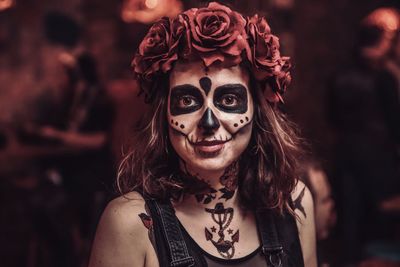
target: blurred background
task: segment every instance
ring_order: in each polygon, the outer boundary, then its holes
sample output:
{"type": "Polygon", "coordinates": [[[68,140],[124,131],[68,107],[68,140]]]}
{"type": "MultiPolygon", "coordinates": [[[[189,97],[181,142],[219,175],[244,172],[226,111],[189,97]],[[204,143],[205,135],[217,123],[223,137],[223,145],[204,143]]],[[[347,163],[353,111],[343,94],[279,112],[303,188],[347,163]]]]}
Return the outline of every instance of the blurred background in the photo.
{"type": "MultiPolygon", "coordinates": [[[[109,200],[116,196],[114,181],[118,164],[135,123],[147,108],[137,96],[138,86],[132,78],[129,64],[136,49],[152,22],[163,16],[173,16],[188,8],[206,4],[199,0],[130,0],[108,1],[80,0],[0,0],[0,265],[7,267],[86,266],[92,241],[100,214],[109,200]]],[[[304,163],[303,179],[314,194],[320,266],[400,266],[400,50],[398,0],[246,0],[220,0],[246,15],[258,14],[266,16],[275,34],[280,37],[283,53],[292,57],[294,68],[294,78],[283,108],[297,124],[310,145],[313,154],[304,163]]]]}

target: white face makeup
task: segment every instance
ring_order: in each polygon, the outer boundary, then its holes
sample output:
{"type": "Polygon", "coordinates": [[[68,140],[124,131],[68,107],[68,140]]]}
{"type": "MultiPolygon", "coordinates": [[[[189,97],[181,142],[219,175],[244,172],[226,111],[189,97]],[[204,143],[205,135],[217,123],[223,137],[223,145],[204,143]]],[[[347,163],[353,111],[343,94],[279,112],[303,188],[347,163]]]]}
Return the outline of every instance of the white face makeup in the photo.
{"type": "Polygon", "coordinates": [[[226,68],[211,67],[206,73],[201,62],[193,62],[189,63],[177,63],[170,75],[170,89],[168,99],[168,111],[169,133],[172,146],[184,162],[192,168],[200,170],[223,170],[239,157],[247,146],[251,136],[253,114],[254,110],[252,98],[248,87],[249,83],[248,74],[238,66],[226,68]]]}

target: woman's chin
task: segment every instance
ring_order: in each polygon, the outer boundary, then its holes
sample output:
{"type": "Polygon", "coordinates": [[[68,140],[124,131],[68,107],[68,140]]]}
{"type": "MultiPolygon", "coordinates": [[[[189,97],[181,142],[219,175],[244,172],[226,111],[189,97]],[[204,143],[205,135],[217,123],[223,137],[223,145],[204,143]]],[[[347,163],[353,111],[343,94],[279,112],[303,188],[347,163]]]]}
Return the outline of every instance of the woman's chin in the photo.
{"type": "Polygon", "coordinates": [[[195,169],[202,172],[214,172],[226,170],[224,169],[229,166],[233,160],[230,160],[222,155],[218,156],[212,157],[196,157],[196,159],[191,159],[188,163],[195,169]]]}

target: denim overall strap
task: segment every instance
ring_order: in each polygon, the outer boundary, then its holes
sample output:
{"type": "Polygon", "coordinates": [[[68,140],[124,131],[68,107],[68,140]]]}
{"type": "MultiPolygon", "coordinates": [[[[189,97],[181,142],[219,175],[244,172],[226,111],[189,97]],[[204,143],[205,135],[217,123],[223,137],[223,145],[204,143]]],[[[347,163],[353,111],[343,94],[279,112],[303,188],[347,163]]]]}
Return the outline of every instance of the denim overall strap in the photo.
{"type": "Polygon", "coordinates": [[[275,221],[272,210],[264,208],[262,209],[256,209],[256,219],[258,227],[258,231],[262,242],[262,251],[266,259],[268,266],[275,267],[285,267],[284,260],[283,247],[281,242],[280,242],[275,221]]]}
{"type": "Polygon", "coordinates": [[[159,214],[164,236],[167,242],[170,254],[171,263],[170,264],[171,267],[185,267],[194,266],[195,262],[193,257],[189,253],[188,249],[183,237],[177,218],[170,202],[165,203],[157,202],[155,199],[150,200],[156,209],[158,214],[159,214]]]}

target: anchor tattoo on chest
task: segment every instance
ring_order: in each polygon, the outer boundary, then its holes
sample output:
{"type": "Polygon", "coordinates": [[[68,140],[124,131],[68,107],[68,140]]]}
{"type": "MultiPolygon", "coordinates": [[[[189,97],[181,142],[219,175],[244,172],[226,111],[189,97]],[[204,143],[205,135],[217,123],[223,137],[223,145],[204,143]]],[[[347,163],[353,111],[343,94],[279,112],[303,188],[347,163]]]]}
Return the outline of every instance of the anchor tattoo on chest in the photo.
{"type": "Polygon", "coordinates": [[[239,241],[239,230],[234,231],[229,227],[232,221],[234,213],[234,208],[225,208],[223,204],[219,202],[215,206],[215,208],[211,209],[205,208],[206,212],[210,213],[212,218],[213,222],[217,224],[217,227],[213,226],[209,229],[205,226],[205,234],[206,240],[211,242],[215,247],[219,253],[223,258],[230,259],[234,256],[235,252],[235,248],[234,244],[239,241]],[[213,233],[217,233],[217,237],[215,239],[213,233]],[[228,236],[231,236],[229,241],[228,236]]]}

